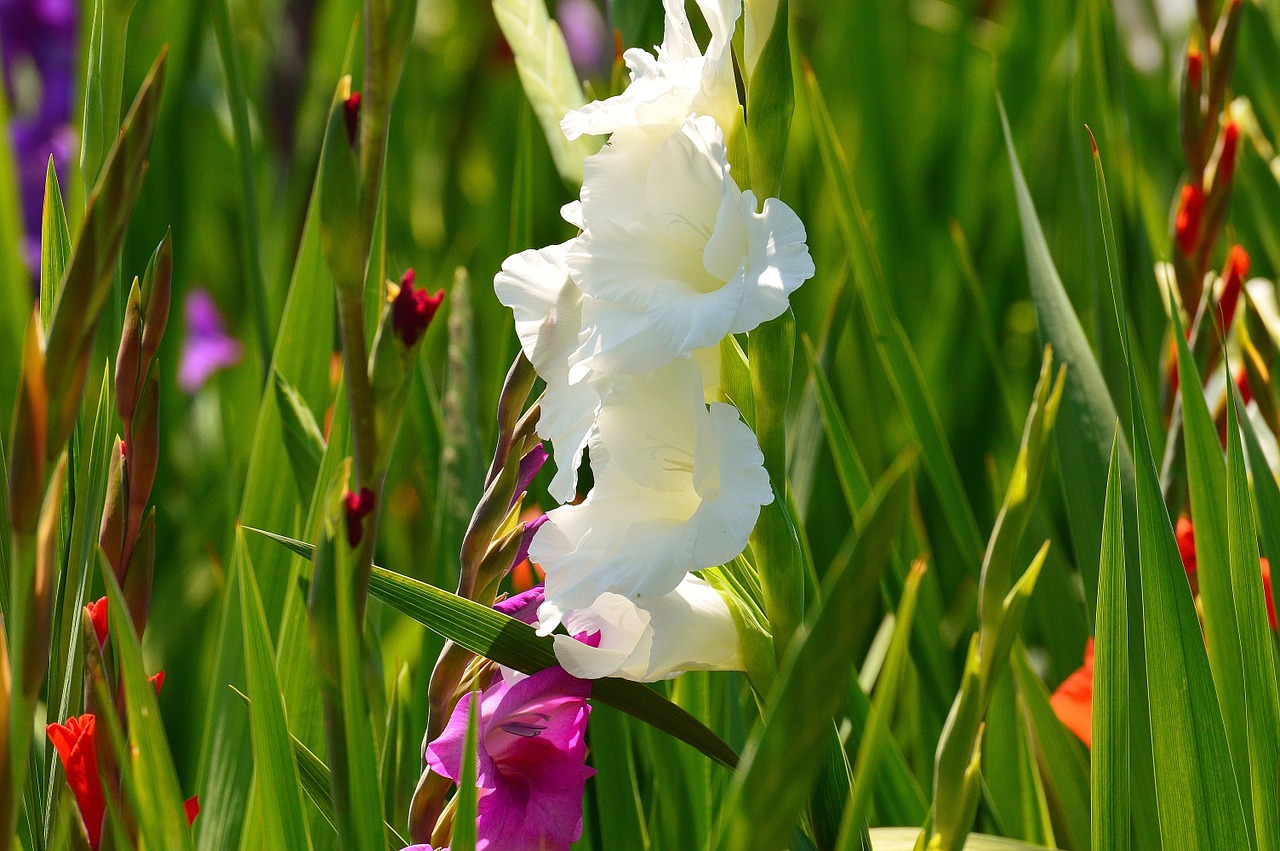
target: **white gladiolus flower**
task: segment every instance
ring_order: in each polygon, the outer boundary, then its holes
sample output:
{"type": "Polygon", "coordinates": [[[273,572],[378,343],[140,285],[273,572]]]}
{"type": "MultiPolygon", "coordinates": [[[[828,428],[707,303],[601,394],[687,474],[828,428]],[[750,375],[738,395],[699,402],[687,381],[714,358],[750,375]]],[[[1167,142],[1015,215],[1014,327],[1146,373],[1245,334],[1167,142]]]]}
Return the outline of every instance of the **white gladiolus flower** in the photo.
{"type": "Polygon", "coordinates": [[[582,236],[566,244],[565,263],[579,289],[588,297],[582,301],[583,341],[570,358],[569,382],[578,384],[592,372],[618,374],[648,372],[697,349],[717,345],[727,334],[746,332],[786,311],[790,294],[815,272],[802,222],[788,206],[776,198],[767,199],[760,213],[753,192],[741,191],[729,173],[724,134],[709,116],[690,116],[674,134],[661,127],[625,128],[615,133],[609,145],[587,160],[581,205],[566,211],[583,226],[582,236]]]}
{"type": "Polygon", "coordinates": [[[568,358],[577,347],[581,331],[582,293],[573,283],[564,262],[565,250],[572,242],[536,250],[527,250],[507,258],[495,280],[495,290],[500,301],[513,310],[517,334],[526,356],[547,385],[541,404],[541,413],[537,428],[538,434],[552,442],[557,471],[547,490],[558,500],[569,501],[575,496],[577,474],[588,439],[594,430],[601,390],[608,380],[585,375],[578,383],[571,385],[568,380],[568,358]]]}
{"type": "Polygon", "coordinates": [[[736,23],[741,11],[741,0],[696,0],[712,34],[706,53],[700,51],[692,33],[683,0],[664,0],[665,28],[663,44],[657,48],[657,57],[637,48],[626,50],[623,58],[630,71],[631,82],[622,94],[602,101],[596,101],[568,113],[560,124],[567,138],[573,140],[582,135],[603,135],[628,126],[659,125],[677,126],[691,113],[711,115],[725,127],[730,127],[736,119],[738,104],[730,45],[736,23]]]}
{"type": "Polygon", "coordinates": [[[589,608],[562,612],[545,602],[539,611],[540,633],[547,634],[561,622],[571,635],[555,635],[554,648],[559,663],[570,675],[585,679],[613,676],[644,682],[668,679],[689,670],[742,670],[737,630],[728,606],[719,593],[698,576],[688,575],[674,591],[639,604],[619,594],[602,593],[589,608]],[[586,633],[598,642],[596,647],[569,637],[586,633]]]}
{"type": "Polygon", "coordinates": [[[590,607],[602,593],[615,592],[643,604],[674,590],[689,571],[724,564],[742,552],[762,506],[772,501],[773,494],[756,438],[732,406],[717,402],[706,408],[698,369],[691,360],[682,359],[648,375],[615,377],[597,415],[596,429],[589,441],[595,487],[582,503],[553,509],[531,544],[530,557],[546,571],[546,598],[560,610],[590,607]]]}

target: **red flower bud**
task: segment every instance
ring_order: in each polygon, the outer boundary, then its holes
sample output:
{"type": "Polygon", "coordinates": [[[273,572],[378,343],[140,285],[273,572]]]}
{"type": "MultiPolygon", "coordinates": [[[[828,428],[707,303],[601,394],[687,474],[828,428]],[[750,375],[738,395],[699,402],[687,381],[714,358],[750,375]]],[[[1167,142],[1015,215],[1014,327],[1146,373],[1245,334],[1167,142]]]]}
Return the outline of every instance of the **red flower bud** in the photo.
{"type": "Polygon", "coordinates": [[[349,544],[353,549],[359,545],[363,537],[363,519],[374,511],[375,501],[375,495],[369,488],[362,488],[358,494],[348,491],[344,497],[344,506],[349,544]]]}
{"type": "Polygon", "coordinates": [[[99,646],[104,645],[108,634],[108,602],[105,596],[83,607],[92,622],[99,646]]]}
{"type": "Polygon", "coordinates": [[[163,686],[165,678],[165,673],[162,669],[148,679],[153,684],[156,694],[159,695],[163,686]]]}
{"type": "Polygon", "coordinates": [[[1189,256],[1194,253],[1199,238],[1204,208],[1204,194],[1198,183],[1192,182],[1183,186],[1175,221],[1175,234],[1178,247],[1184,255],[1189,256]]]}
{"type": "Polygon", "coordinates": [[[1190,84],[1194,91],[1199,91],[1202,83],[1203,76],[1203,56],[1197,45],[1193,44],[1188,49],[1186,60],[1187,60],[1187,77],[1190,84]]]}
{"type": "Polygon", "coordinates": [[[1220,313],[1224,329],[1229,329],[1233,320],[1243,281],[1249,270],[1250,258],[1241,246],[1235,245],[1230,250],[1226,266],[1223,273],[1223,287],[1219,302],[1220,313]]]}
{"type": "Polygon", "coordinates": [[[406,347],[412,347],[425,332],[442,303],[444,292],[441,288],[432,296],[424,290],[414,288],[415,274],[413,269],[409,268],[403,274],[400,283],[399,290],[392,303],[392,327],[406,347]]]}
{"type": "Polygon", "coordinates": [[[358,91],[353,91],[343,103],[345,125],[349,144],[354,147],[358,139],[361,96],[358,91]]]}
{"type": "Polygon", "coordinates": [[[1235,167],[1240,131],[1239,126],[1235,120],[1229,120],[1223,125],[1222,136],[1222,147],[1214,180],[1215,186],[1221,185],[1225,187],[1230,183],[1235,167]]]}
{"type": "Polygon", "coordinates": [[[47,734],[58,754],[63,766],[67,782],[73,793],[88,836],[90,847],[95,851],[99,848],[106,806],[96,755],[96,718],[92,713],[72,718],[64,724],[49,724],[46,728],[47,734]]]}

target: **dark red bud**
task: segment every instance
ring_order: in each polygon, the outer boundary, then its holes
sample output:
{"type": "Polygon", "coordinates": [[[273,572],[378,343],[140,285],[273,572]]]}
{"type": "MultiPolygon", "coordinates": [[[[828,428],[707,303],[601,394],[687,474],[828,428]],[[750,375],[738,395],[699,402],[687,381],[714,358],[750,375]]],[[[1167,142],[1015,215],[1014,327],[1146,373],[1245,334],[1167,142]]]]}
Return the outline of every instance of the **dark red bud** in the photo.
{"type": "Polygon", "coordinates": [[[1214,180],[1215,185],[1227,186],[1233,175],[1238,148],[1240,129],[1238,123],[1233,120],[1228,120],[1223,127],[1222,141],[1223,146],[1214,180]]]}
{"type": "Polygon", "coordinates": [[[413,346],[425,332],[439,308],[444,296],[442,288],[433,295],[414,287],[415,275],[414,270],[410,267],[402,276],[399,290],[392,304],[392,328],[407,348],[413,346]]]}
{"type": "Polygon", "coordinates": [[[1204,194],[1197,182],[1184,185],[1177,211],[1175,222],[1175,234],[1178,247],[1184,255],[1189,256],[1194,252],[1199,238],[1204,209],[1204,194]]]}
{"type": "Polygon", "coordinates": [[[358,547],[363,537],[363,519],[374,511],[375,495],[369,488],[362,488],[358,494],[348,491],[344,497],[344,504],[349,544],[352,548],[358,547]]]}
{"type": "Polygon", "coordinates": [[[1199,91],[1202,83],[1203,65],[1203,57],[1201,52],[1197,46],[1193,44],[1189,47],[1187,55],[1187,74],[1190,84],[1194,91],[1199,91]]]}
{"type": "Polygon", "coordinates": [[[349,144],[354,147],[358,138],[361,97],[360,92],[354,90],[343,103],[344,118],[349,144]]]}

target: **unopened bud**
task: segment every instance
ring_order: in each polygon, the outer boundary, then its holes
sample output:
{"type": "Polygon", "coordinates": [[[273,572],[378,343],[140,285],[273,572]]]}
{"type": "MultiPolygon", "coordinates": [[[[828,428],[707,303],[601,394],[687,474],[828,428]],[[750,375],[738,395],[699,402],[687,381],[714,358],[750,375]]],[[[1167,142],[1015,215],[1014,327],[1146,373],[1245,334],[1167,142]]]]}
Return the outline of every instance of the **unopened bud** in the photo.
{"type": "Polygon", "coordinates": [[[142,298],[138,279],[134,278],[129,292],[115,370],[115,385],[118,410],[127,432],[135,414],[142,365],[141,346],[143,333],[142,322],[142,298]]]}
{"type": "Polygon", "coordinates": [[[1186,256],[1192,256],[1198,243],[1203,215],[1205,198],[1201,187],[1194,180],[1183,186],[1175,220],[1175,237],[1178,248],[1186,256]]]}
{"type": "Polygon", "coordinates": [[[162,669],[147,679],[152,684],[157,695],[161,693],[165,678],[165,673],[162,669]]]}
{"type": "Polygon", "coordinates": [[[439,308],[444,296],[444,291],[440,288],[433,296],[424,289],[418,289],[414,287],[415,274],[411,267],[404,272],[392,304],[392,325],[396,334],[406,347],[412,347],[424,334],[439,308]]]}
{"type": "Polygon", "coordinates": [[[1238,302],[1242,285],[1250,265],[1249,256],[1241,246],[1235,245],[1230,250],[1222,278],[1223,282],[1222,290],[1219,300],[1219,309],[1224,331],[1231,327],[1238,302]]]}
{"type": "Polygon", "coordinates": [[[142,370],[148,368],[158,349],[167,324],[171,300],[173,261],[171,232],[167,232],[153,255],[145,272],[142,285],[143,315],[143,332],[141,352],[142,370]]]}
{"type": "Polygon", "coordinates": [[[343,504],[346,522],[349,545],[353,548],[358,547],[363,537],[363,519],[374,511],[376,495],[369,488],[365,487],[360,490],[358,494],[348,491],[343,498],[343,504]]]}
{"type": "Polygon", "coordinates": [[[105,596],[83,607],[84,611],[92,624],[99,646],[104,645],[109,631],[108,618],[108,600],[105,596]]]}
{"type": "Polygon", "coordinates": [[[99,545],[118,582],[122,582],[126,565],[124,561],[124,545],[125,525],[127,518],[127,504],[125,490],[125,474],[124,470],[125,454],[123,442],[117,437],[117,451],[112,454],[108,475],[105,506],[100,527],[99,545]]]}
{"type": "Polygon", "coordinates": [[[20,385],[8,450],[8,499],[11,525],[15,531],[28,535],[35,533],[41,509],[44,487],[49,397],[46,392],[44,355],[40,343],[41,336],[38,312],[34,310],[28,324],[23,350],[20,385]]]}
{"type": "Polygon", "coordinates": [[[361,101],[361,95],[359,91],[353,91],[343,102],[343,115],[349,143],[353,148],[356,144],[359,136],[359,125],[361,101]]]}
{"type": "Polygon", "coordinates": [[[1223,191],[1229,186],[1234,172],[1238,150],[1240,130],[1239,125],[1234,119],[1229,119],[1223,126],[1218,162],[1214,178],[1214,189],[1218,191],[1221,186],[1223,191]]]}
{"type": "Polygon", "coordinates": [[[1197,175],[1202,173],[1206,161],[1203,96],[1203,87],[1204,77],[1203,56],[1194,38],[1193,38],[1186,55],[1186,74],[1183,82],[1181,102],[1180,127],[1181,138],[1189,170],[1192,175],[1197,175]]]}

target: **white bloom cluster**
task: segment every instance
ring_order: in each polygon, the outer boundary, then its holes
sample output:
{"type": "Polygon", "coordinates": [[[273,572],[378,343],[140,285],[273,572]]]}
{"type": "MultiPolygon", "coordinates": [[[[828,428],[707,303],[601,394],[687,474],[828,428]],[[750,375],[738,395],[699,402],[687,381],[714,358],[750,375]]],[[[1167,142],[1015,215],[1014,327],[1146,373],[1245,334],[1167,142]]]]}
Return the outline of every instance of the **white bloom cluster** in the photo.
{"type": "Polygon", "coordinates": [[[624,54],[632,81],[622,94],[569,113],[560,124],[566,135],[611,134],[608,145],[586,161],[580,198],[561,212],[581,233],[566,243],[510,256],[494,281],[498,298],[513,311],[522,349],[546,384],[538,432],[552,443],[557,471],[549,489],[553,497],[566,504],[577,496],[577,470],[588,449],[595,484],[583,502],[553,509],[534,539],[529,556],[546,571],[546,600],[539,611],[539,629],[546,635],[563,622],[572,634],[599,634],[598,646],[557,638],[557,655],[568,670],[580,676],[621,676],[650,681],[688,670],[739,668],[736,633],[726,602],[692,571],[727,563],[742,552],[762,506],[774,499],[757,440],[732,406],[714,400],[719,382],[719,344],[728,334],[743,333],[786,312],[791,293],[814,274],[803,224],[787,204],[741,189],[730,173],[725,136],[740,114],[729,42],[741,11],[741,0],[697,0],[712,35],[704,53],[694,39],[682,0],[665,0],[665,37],[655,56],[634,48],[624,54]]]}

